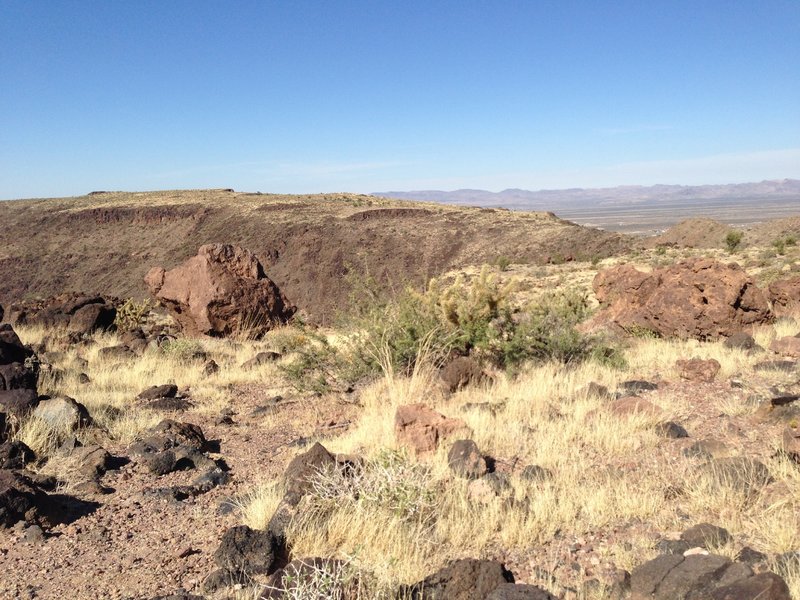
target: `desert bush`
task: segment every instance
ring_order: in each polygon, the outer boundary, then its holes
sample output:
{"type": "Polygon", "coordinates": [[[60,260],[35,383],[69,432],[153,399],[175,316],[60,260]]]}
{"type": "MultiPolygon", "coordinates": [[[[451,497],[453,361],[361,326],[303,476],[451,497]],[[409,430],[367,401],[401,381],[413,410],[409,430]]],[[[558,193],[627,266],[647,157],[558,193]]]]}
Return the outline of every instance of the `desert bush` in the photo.
{"type": "Polygon", "coordinates": [[[546,293],[523,309],[514,302],[515,281],[502,282],[498,274],[486,266],[471,281],[461,275],[450,282],[434,278],[422,292],[409,286],[393,299],[387,299],[368,286],[361,294],[354,315],[340,327],[351,332],[346,340],[334,347],[323,336],[315,335],[314,342],[299,350],[296,360],[282,367],[296,388],[320,392],[348,387],[364,377],[381,374],[389,369],[394,373],[407,375],[413,371],[420,357],[436,365],[454,355],[471,355],[494,366],[513,370],[527,360],[553,360],[565,363],[594,358],[606,364],[618,364],[621,356],[612,348],[603,346],[600,339],[579,333],[575,327],[590,314],[587,296],[574,290],[546,293]]]}
{"type": "Polygon", "coordinates": [[[427,523],[433,518],[437,502],[433,477],[429,468],[413,461],[403,452],[383,450],[374,457],[343,471],[339,468],[322,471],[316,474],[312,481],[314,498],[318,508],[329,509],[339,509],[348,505],[353,510],[384,510],[401,520],[427,523]]]}
{"type": "Polygon", "coordinates": [[[160,348],[163,353],[178,360],[189,360],[203,353],[203,346],[196,340],[183,338],[166,341],[160,348]]]}
{"type": "Polygon", "coordinates": [[[501,272],[507,271],[511,263],[511,259],[505,255],[501,255],[496,258],[494,263],[501,272]]]}
{"type": "Polygon", "coordinates": [[[779,255],[785,254],[786,242],[784,238],[778,238],[773,241],[771,245],[775,248],[775,252],[779,255]]]}
{"type": "Polygon", "coordinates": [[[733,230],[728,232],[725,239],[726,246],[729,252],[731,253],[737,250],[742,242],[743,236],[743,232],[739,230],[733,230]]]}
{"type": "Polygon", "coordinates": [[[123,331],[128,331],[141,328],[153,307],[148,299],[138,302],[132,298],[128,298],[122,305],[117,308],[117,312],[114,323],[117,329],[123,331]]]}

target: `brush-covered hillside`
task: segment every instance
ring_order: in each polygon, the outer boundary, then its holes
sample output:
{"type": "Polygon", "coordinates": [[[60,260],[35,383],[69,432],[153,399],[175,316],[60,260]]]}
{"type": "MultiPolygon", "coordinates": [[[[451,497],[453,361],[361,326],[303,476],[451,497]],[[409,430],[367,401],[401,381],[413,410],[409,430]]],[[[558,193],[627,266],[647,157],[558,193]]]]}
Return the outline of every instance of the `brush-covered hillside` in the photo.
{"type": "Polygon", "coordinates": [[[10,303],[21,299],[50,296],[67,291],[94,292],[124,297],[146,297],[143,277],[150,267],[158,265],[169,268],[195,254],[200,245],[213,242],[235,243],[256,253],[272,278],[298,307],[317,321],[326,321],[349,301],[351,277],[368,275],[382,281],[424,283],[429,278],[462,266],[503,261],[539,264],[573,258],[586,260],[614,255],[630,246],[627,237],[578,226],[547,213],[516,212],[407,202],[362,195],[336,194],[300,196],[241,193],[227,190],[94,193],[81,197],[0,202],[0,278],[3,282],[0,302],[10,303]]]}

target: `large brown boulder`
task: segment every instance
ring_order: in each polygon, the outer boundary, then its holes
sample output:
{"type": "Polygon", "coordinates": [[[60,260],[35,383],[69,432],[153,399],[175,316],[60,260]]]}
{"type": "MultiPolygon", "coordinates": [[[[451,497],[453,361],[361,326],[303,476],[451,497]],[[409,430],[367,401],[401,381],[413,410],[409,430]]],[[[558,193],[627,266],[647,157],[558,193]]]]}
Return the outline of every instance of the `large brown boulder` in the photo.
{"type": "Polygon", "coordinates": [[[768,292],[769,298],[773,305],[773,309],[778,316],[784,316],[789,314],[800,307],[800,276],[788,279],[775,281],[770,284],[768,288],[768,292]]]}
{"type": "Polygon", "coordinates": [[[638,330],[649,331],[664,337],[704,340],[730,336],[754,325],[770,322],[774,318],[764,294],[742,268],[735,264],[726,264],[710,259],[692,259],[648,272],[640,271],[629,265],[621,265],[598,273],[593,282],[593,288],[602,308],[592,321],[592,325],[608,325],[630,332],[638,330]]]}
{"type": "Polygon", "coordinates": [[[160,267],[154,267],[146,274],[145,281],[151,293],[159,303],[168,308],[186,333],[196,335],[224,336],[241,331],[248,331],[255,335],[262,334],[275,326],[286,322],[297,310],[265,274],[262,266],[254,254],[243,248],[227,244],[207,244],[199,248],[198,254],[172,270],[167,271],[160,267]]]}

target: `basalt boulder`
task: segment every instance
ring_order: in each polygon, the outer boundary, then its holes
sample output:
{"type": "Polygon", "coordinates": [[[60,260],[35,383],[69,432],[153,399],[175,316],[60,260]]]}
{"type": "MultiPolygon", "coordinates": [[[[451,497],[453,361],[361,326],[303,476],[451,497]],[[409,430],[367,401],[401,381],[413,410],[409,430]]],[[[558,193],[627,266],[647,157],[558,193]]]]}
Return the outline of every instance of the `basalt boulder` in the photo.
{"type": "Polygon", "coordinates": [[[771,322],[774,318],[765,295],[746,272],[736,264],[727,264],[711,259],[698,258],[681,262],[649,272],[640,271],[630,265],[621,265],[600,272],[594,279],[593,287],[601,308],[590,324],[590,328],[605,326],[627,332],[647,331],[663,337],[671,338],[707,340],[730,336],[756,325],[771,322]]]}
{"type": "Polygon", "coordinates": [[[113,327],[116,316],[116,306],[120,304],[120,299],[95,295],[79,294],[64,294],[41,300],[15,303],[10,307],[7,315],[9,322],[17,324],[38,325],[50,328],[62,327],[77,334],[88,334],[98,330],[105,330],[113,327]]]}
{"type": "Polygon", "coordinates": [[[296,310],[272,280],[267,277],[261,264],[253,253],[243,248],[227,244],[208,244],[200,247],[197,255],[171,270],[155,266],[147,273],[145,280],[150,292],[159,303],[168,309],[185,333],[192,335],[226,336],[241,331],[259,335],[289,320],[296,310]]]}

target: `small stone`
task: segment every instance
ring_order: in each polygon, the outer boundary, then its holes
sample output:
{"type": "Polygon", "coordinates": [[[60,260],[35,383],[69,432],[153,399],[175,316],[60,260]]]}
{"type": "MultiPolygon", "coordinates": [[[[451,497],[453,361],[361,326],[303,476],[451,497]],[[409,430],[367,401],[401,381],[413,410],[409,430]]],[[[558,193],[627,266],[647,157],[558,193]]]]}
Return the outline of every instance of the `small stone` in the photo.
{"type": "Polygon", "coordinates": [[[674,421],[660,422],[655,427],[655,431],[659,436],[671,439],[680,439],[689,437],[688,433],[684,427],[674,421]]]}

